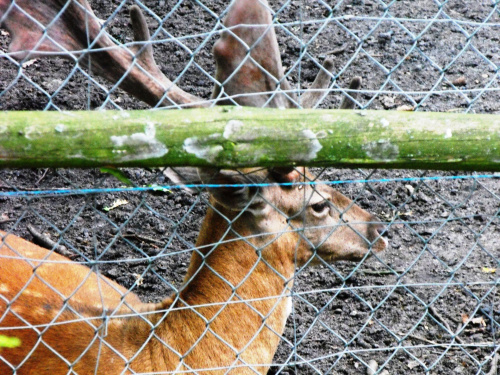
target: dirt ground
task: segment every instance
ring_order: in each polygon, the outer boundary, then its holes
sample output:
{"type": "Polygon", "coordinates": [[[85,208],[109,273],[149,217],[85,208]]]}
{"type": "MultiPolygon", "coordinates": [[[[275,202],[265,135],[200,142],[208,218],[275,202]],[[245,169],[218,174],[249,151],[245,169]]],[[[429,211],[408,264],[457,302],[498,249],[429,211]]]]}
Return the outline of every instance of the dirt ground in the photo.
{"type": "MultiPolygon", "coordinates": [[[[337,170],[315,170],[325,181],[370,180],[366,183],[341,183],[336,188],[388,223],[390,247],[380,258],[356,264],[346,262],[298,270],[295,287],[294,308],[270,372],[285,374],[301,373],[364,374],[369,360],[377,361],[380,374],[491,374],[491,354],[500,350],[500,295],[499,288],[500,256],[500,176],[472,179],[468,172],[337,170]],[[419,179],[442,175],[443,179],[419,179]]],[[[425,111],[452,111],[500,114],[500,5],[487,1],[447,1],[439,8],[434,1],[393,1],[387,11],[380,1],[354,0],[335,3],[331,15],[321,1],[271,1],[284,28],[277,32],[284,66],[291,70],[301,51],[297,36],[310,41],[308,53],[319,61],[328,54],[335,56],[337,83],[320,108],[336,108],[341,101],[337,88],[345,88],[351,77],[361,75],[364,81],[360,104],[369,109],[392,110],[406,104],[425,111]],[[393,21],[378,24],[376,18],[385,15],[393,21]],[[422,22],[431,19],[446,20],[448,16],[457,22],[422,22]],[[331,16],[329,24],[313,22],[331,16]],[[356,43],[357,36],[365,40],[361,46],[356,43]],[[303,27],[290,21],[303,20],[303,27]]],[[[205,197],[175,190],[142,193],[103,193],[15,197],[0,194],[0,228],[30,239],[26,227],[28,223],[56,238],[62,233],[62,241],[75,255],[75,261],[85,262],[99,257],[101,272],[139,294],[144,301],[158,301],[181,284],[205,209],[205,197]],[[129,203],[107,211],[117,199],[124,199],[129,203]]],[[[85,75],[64,59],[36,59],[21,69],[7,59],[0,59],[0,110],[68,109],[99,109],[106,97],[104,90],[89,84],[85,75]]],[[[122,182],[98,170],[48,170],[0,170],[0,193],[66,188],[97,189],[122,186],[122,182]]],[[[198,35],[181,41],[191,50],[204,43],[205,33],[213,29],[226,4],[211,0],[202,2],[213,14],[194,1],[184,1],[162,25],[171,35],[163,34],[162,38],[198,35]]],[[[210,48],[217,37],[210,36],[178,83],[184,90],[208,99],[212,89],[210,77],[215,71],[210,48]]],[[[132,41],[127,9],[133,3],[114,1],[91,1],[95,13],[104,20],[118,10],[108,30],[120,42],[132,41]]],[[[176,77],[186,68],[191,55],[175,40],[155,46],[155,56],[162,71],[170,78],[176,77]]],[[[124,172],[136,186],[164,185],[169,183],[159,171],[127,168],[124,172]]],[[[307,87],[315,78],[317,64],[308,57],[288,75],[292,84],[307,87]]],[[[147,107],[119,90],[110,93],[113,104],[105,104],[105,108],[139,109],[147,107]]],[[[143,1],[151,11],[164,18],[175,1],[143,1]]],[[[8,48],[9,34],[0,32],[0,55],[8,48]]],[[[150,16],[153,33],[157,25],[150,16]]]]}

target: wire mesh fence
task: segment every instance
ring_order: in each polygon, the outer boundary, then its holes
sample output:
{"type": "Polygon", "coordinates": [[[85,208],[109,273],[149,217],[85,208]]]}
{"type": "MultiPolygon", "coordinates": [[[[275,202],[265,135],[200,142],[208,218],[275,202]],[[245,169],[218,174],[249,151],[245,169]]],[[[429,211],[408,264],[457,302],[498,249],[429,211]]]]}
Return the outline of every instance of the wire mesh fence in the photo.
{"type": "MultiPolygon", "coordinates": [[[[274,373],[348,373],[363,371],[376,360],[380,371],[419,373],[490,373],[492,358],[498,350],[498,261],[499,209],[498,180],[490,176],[450,175],[437,178],[422,172],[408,173],[326,170],[313,173],[337,188],[386,225],[390,246],[382,253],[373,250],[374,257],[357,262],[330,263],[319,244],[315,243],[315,266],[297,259],[297,272],[289,278],[271,262],[262,245],[250,251],[262,258],[253,265],[270,262],[282,281],[280,287],[293,278],[294,284],[266,297],[292,297],[293,308],[282,333],[268,315],[259,320],[259,329],[271,327],[274,336],[281,339],[274,360],[266,360],[261,349],[258,362],[242,355],[247,341],[240,342],[238,348],[215,326],[212,333],[231,350],[234,362],[222,372],[250,363],[268,365],[274,373]]],[[[48,171],[34,192],[32,182],[42,177],[38,170],[2,171],[2,198],[3,229],[31,239],[27,226],[31,225],[66,247],[73,262],[91,266],[92,270],[114,280],[146,301],[159,302],[169,294],[186,299],[190,290],[183,285],[192,254],[203,253],[211,274],[223,280],[234,294],[227,306],[213,290],[220,286],[212,280],[210,286],[215,302],[191,302],[206,320],[208,331],[212,321],[199,307],[216,305],[223,317],[228,306],[251,305],[253,310],[242,311],[227,329],[241,339],[259,341],[258,335],[248,327],[242,329],[236,321],[257,315],[259,295],[249,297],[244,287],[234,279],[250,277],[249,265],[238,259],[243,276],[233,267],[219,269],[206,252],[217,256],[211,246],[194,245],[206,205],[212,206],[206,196],[168,188],[162,173],[131,169],[124,172],[140,189],[120,189],[122,183],[111,176],[92,170],[79,171],[63,170],[48,171]]],[[[72,319],[46,313],[46,322],[36,325],[41,347],[55,345],[45,325],[58,327],[62,322],[89,319],[89,313],[77,306],[79,285],[67,299],[60,297],[61,309],[75,313],[72,319]]],[[[245,251],[242,241],[254,244],[263,239],[244,232],[238,224],[217,245],[224,248],[237,241],[236,255],[245,251]]],[[[10,294],[3,283],[2,304],[8,306],[2,329],[14,335],[23,331],[4,327],[10,313],[21,314],[22,297],[10,294]]],[[[289,220],[284,231],[275,233],[266,228],[266,243],[272,244],[291,232],[301,231],[293,217],[275,202],[268,202],[289,220]]],[[[349,242],[339,228],[351,225],[357,230],[356,236],[368,237],[356,223],[345,218],[328,227],[328,232],[349,242]]],[[[185,360],[186,371],[202,372],[202,365],[194,369],[189,347],[178,355],[185,360]]],[[[106,335],[96,335],[99,341],[120,349],[110,327],[106,335]]],[[[65,358],[65,368],[79,373],[80,357],[65,358]]],[[[186,308],[177,300],[174,307],[159,309],[164,317],[186,308]]],[[[107,324],[125,314],[115,307],[109,307],[107,324]]],[[[34,274],[51,285],[51,276],[36,268],[34,274]]],[[[134,311],[134,303],[130,314],[147,319],[149,311],[134,311]]],[[[160,324],[151,323],[159,337],[163,334],[160,324]]],[[[161,345],[170,346],[169,338],[162,337],[161,345]]],[[[318,192],[325,196],[323,184],[318,183],[318,192]]],[[[251,288],[264,287],[252,279],[251,288]]],[[[262,186],[260,196],[270,199],[262,186]]],[[[27,322],[18,322],[14,326],[27,327],[27,322]]],[[[348,205],[337,209],[349,212],[348,205]]],[[[4,350],[3,361],[10,358],[4,350]]],[[[194,276],[191,281],[195,286],[198,279],[194,276]]],[[[17,370],[23,373],[22,362],[17,370]]]]}
{"type": "MultiPolygon", "coordinates": [[[[71,261],[47,258],[42,267],[20,248],[10,244],[9,236],[2,239],[7,245],[0,259],[0,271],[4,277],[0,286],[0,335],[19,336],[31,332],[18,348],[0,348],[0,369],[6,373],[26,373],[30,367],[48,373],[113,373],[106,366],[116,362],[131,373],[211,373],[242,372],[350,374],[368,372],[383,374],[457,373],[494,375],[498,370],[500,310],[498,286],[500,218],[500,185],[496,174],[439,173],[420,171],[385,171],[314,169],[307,178],[294,171],[258,171],[257,176],[225,175],[216,187],[208,185],[211,195],[181,189],[160,170],[126,169],[117,178],[101,170],[0,170],[0,229],[29,239],[51,237],[71,261]],[[324,252],[330,237],[342,242],[341,250],[357,250],[358,262],[338,261],[324,252]],[[277,264],[269,250],[291,236],[292,269],[277,264]],[[75,286],[64,292],[56,274],[75,274],[75,286]],[[63,353],[60,337],[84,344],[74,353],[63,353]],[[218,218],[208,230],[201,225],[207,208],[218,218]],[[99,275],[97,285],[87,286],[95,277],[73,265],[83,263],[99,275]],[[214,299],[189,299],[191,288],[214,299]],[[155,313],[136,300],[135,293],[144,302],[157,303],[155,313]],[[42,369],[36,367],[43,357],[51,359],[51,367],[42,369]],[[21,251],[26,269],[12,267],[21,251]],[[328,188],[333,186],[353,202],[336,197],[328,188]],[[28,271],[27,284],[12,287],[16,275],[21,281],[28,271]],[[317,220],[328,211],[334,222],[325,224],[317,220]],[[53,305],[36,294],[38,283],[53,305]],[[389,246],[382,252],[382,237],[388,237],[389,246]],[[225,257],[224,249],[234,250],[231,259],[225,257]],[[259,277],[268,271],[273,281],[259,277]],[[291,174],[296,185],[285,184],[291,174]],[[50,265],[66,264],[53,272],[50,265]],[[157,357],[150,354],[156,349],[163,354],[157,357]],[[293,192],[298,193],[294,200],[286,199],[293,192]]],[[[123,51],[132,57],[145,43],[133,38],[128,11],[135,3],[147,17],[156,63],[168,79],[201,102],[238,104],[246,98],[264,106],[279,106],[279,102],[301,107],[317,73],[328,58],[333,58],[327,87],[318,88],[313,107],[338,107],[342,96],[350,98],[361,108],[499,113],[499,66],[500,4],[496,1],[469,2],[459,1],[363,1],[269,1],[269,10],[278,42],[278,52],[267,51],[272,63],[249,53],[249,59],[271,84],[256,91],[230,88],[231,79],[216,72],[211,50],[225,28],[222,21],[229,13],[229,3],[202,1],[89,2],[103,31],[110,35],[111,44],[90,53],[96,38],[89,26],[71,42],[57,39],[60,19],[67,29],[83,2],[67,2],[63,6],[46,2],[0,2],[0,21],[5,26],[0,35],[0,109],[127,109],[146,108],[134,96],[154,107],[179,108],[192,103],[173,99],[163,90],[152,102],[104,69],[99,51],[123,51]],[[32,34],[24,34],[11,20],[21,20],[34,9],[32,34]],[[356,96],[348,88],[352,76],[363,76],[363,85],[356,96]],[[278,68],[282,61],[283,74],[265,74],[269,68],[278,68]],[[29,52],[20,56],[28,40],[21,35],[30,35],[29,52]]],[[[158,81],[164,79],[130,57],[129,73],[138,66],[138,73],[158,81]]],[[[83,25],[91,24],[93,15],[84,11],[83,25]]],[[[258,44],[247,50],[259,53],[258,44]]],[[[243,69],[248,59],[237,63],[243,69]]]]}
{"type": "MultiPolygon", "coordinates": [[[[276,82],[264,91],[274,91],[273,85],[300,95],[311,83],[325,58],[333,58],[332,80],[325,92],[345,93],[351,76],[362,75],[364,82],[358,104],[363,108],[375,108],[498,113],[499,89],[499,52],[498,48],[499,6],[497,1],[466,2],[462,1],[364,1],[271,1],[272,25],[277,33],[279,54],[283,62],[284,76],[292,87],[286,88],[276,82]]],[[[136,108],[142,105],[118,89],[120,77],[114,77],[112,85],[101,79],[103,69],[94,65],[99,53],[94,50],[89,61],[81,55],[97,47],[106,50],[118,49],[131,52],[140,42],[134,41],[128,11],[133,4],[138,5],[146,17],[157,64],[165,75],[189,93],[208,101],[213,87],[218,85],[212,51],[215,42],[225,28],[222,22],[230,4],[206,1],[90,2],[93,13],[80,13],[80,18],[71,20],[82,8],[69,1],[65,7],[45,2],[46,8],[22,3],[5,1],[2,5],[1,21],[7,26],[12,18],[12,25],[0,35],[2,66],[0,93],[2,109],[61,109],[136,108]],[[104,46],[97,46],[93,39],[106,32],[112,40],[104,46]],[[17,23],[30,27],[29,37],[17,28],[17,23]],[[97,22],[94,36],[85,25],[85,18],[88,24],[97,22]],[[39,56],[62,55],[65,59],[44,59],[39,56]],[[68,23],[80,26],[77,34],[75,29],[68,28],[68,23]],[[27,46],[40,52],[23,53],[27,46]],[[72,38],[60,37],[61,29],[72,38]],[[31,11],[33,15],[27,19],[22,16],[31,11]]],[[[338,107],[339,95],[329,95],[314,104],[321,107],[338,107]]],[[[162,106],[176,107],[174,103],[161,102],[162,106]]]]}

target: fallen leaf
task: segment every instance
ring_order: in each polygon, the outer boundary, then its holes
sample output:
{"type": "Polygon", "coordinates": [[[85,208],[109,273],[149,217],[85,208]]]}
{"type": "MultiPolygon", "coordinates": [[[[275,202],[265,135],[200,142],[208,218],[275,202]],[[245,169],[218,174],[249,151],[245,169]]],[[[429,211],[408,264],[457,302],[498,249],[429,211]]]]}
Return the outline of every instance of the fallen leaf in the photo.
{"type": "Polygon", "coordinates": [[[479,317],[477,318],[473,318],[471,321],[473,324],[480,325],[483,327],[486,327],[486,323],[483,318],[484,317],[479,317]]]}
{"type": "Polygon", "coordinates": [[[103,210],[105,211],[109,211],[114,209],[118,207],[129,203],[128,202],[127,200],[118,199],[109,207],[104,207],[103,210]]]}
{"type": "Polygon", "coordinates": [[[37,59],[31,59],[33,60],[29,60],[23,63],[22,66],[24,68],[26,68],[32,65],[37,62],[37,59]]]}
{"type": "Polygon", "coordinates": [[[411,361],[407,363],[407,366],[410,370],[420,365],[421,364],[417,361],[411,361]]]}
{"type": "Polygon", "coordinates": [[[4,30],[0,30],[0,35],[3,36],[10,36],[10,33],[8,31],[4,30]]]}
{"type": "Polygon", "coordinates": [[[407,210],[409,211],[401,212],[397,212],[397,215],[404,218],[411,217],[413,215],[413,211],[411,210],[407,210]]]}
{"type": "Polygon", "coordinates": [[[413,194],[415,189],[414,188],[412,185],[408,184],[406,186],[405,184],[405,189],[406,189],[409,195],[412,195],[413,194]]]}
{"type": "Polygon", "coordinates": [[[482,270],[483,273],[489,273],[487,274],[494,273],[496,272],[496,268],[483,267],[482,270]]]}
{"type": "Polygon", "coordinates": [[[414,111],[414,106],[408,105],[401,105],[396,108],[397,111],[414,111]]]}
{"type": "Polygon", "coordinates": [[[144,280],[142,276],[142,275],[135,273],[133,273],[133,275],[136,279],[136,282],[138,286],[144,285],[143,284],[144,280]]]}

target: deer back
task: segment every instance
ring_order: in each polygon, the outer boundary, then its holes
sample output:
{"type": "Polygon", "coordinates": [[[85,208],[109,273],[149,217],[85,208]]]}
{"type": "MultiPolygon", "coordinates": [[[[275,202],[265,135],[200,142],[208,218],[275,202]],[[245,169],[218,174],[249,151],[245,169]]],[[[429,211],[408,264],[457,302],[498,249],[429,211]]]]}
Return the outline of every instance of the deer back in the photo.
{"type": "MultiPolygon", "coordinates": [[[[3,355],[13,367],[23,364],[19,373],[29,373],[34,370],[41,374],[46,368],[54,374],[68,370],[69,366],[81,356],[85,357],[74,367],[78,369],[85,360],[89,366],[95,366],[99,347],[95,339],[103,322],[102,316],[112,312],[124,314],[141,309],[142,303],[137,296],[110,279],[94,272],[87,267],[76,263],[60,255],[42,248],[19,237],[0,231],[0,317],[0,326],[13,328],[9,334],[21,340],[21,346],[13,349],[4,349],[3,355]]],[[[0,360],[0,373],[11,371],[9,366],[0,360]]]]}

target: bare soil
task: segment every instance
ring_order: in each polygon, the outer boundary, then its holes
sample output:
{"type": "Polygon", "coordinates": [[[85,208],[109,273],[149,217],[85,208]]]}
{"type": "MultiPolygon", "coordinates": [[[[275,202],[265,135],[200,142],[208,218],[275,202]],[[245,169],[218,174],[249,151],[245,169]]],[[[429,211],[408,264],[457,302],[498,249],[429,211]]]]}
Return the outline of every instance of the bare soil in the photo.
{"type": "MultiPolygon", "coordinates": [[[[490,370],[490,355],[499,350],[500,306],[499,278],[500,266],[500,181],[496,178],[456,178],[465,172],[328,170],[316,170],[323,180],[372,180],[366,183],[341,183],[337,188],[389,224],[390,247],[381,258],[357,264],[345,262],[298,270],[295,287],[294,308],[270,373],[321,373],[344,374],[365,373],[368,362],[374,360],[390,374],[487,374],[490,370]],[[419,180],[424,176],[443,176],[443,179],[419,180]],[[484,272],[486,268],[498,270],[493,273],[484,272]]],[[[305,88],[314,80],[319,60],[334,53],[338,79],[332,89],[345,88],[351,77],[361,75],[365,81],[359,103],[370,109],[393,109],[408,104],[420,110],[500,113],[499,67],[500,63],[500,5],[485,1],[447,1],[440,9],[434,1],[395,1],[386,11],[377,0],[340,1],[331,13],[320,1],[290,2],[276,15],[284,27],[278,33],[284,67],[290,70],[290,82],[305,88]],[[294,65],[302,50],[296,38],[308,41],[318,33],[299,67],[294,65]],[[445,20],[447,15],[457,22],[410,22],[405,19],[445,20]],[[379,23],[375,18],[386,14],[395,21],[379,23]],[[313,21],[331,17],[327,25],[313,21]],[[365,42],[360,46],[355,39],[365,36],[365,42]],[[303,27],[294,21],[302,19],[303,27]]],[[[206,208],[204,195],[194,195],[178,190],[149,192],[50,194],[25,197],[0,196],[0,228],[30,239],[25,225],[30,224],[60,240],[75,254],[74,261],[95,263],[101,272],[139,294],[144,301],[157,301],[180,286],[206,208]],[[129,202],[107,211],[117,199],[129,202]]],[[[36,59],[22,69],[7,59],[0,59],[0,110],[56,109],[61,110],[94,109],[102,107],[107,94],[67,60],[57,59],[36,59]]],[[[193,0],[184,2],[163,22],[165,42],[154,46],[157,62],[166,75],[173,79],[189,66],[178,83],[184,90],[208,99],[212,89],[210,77],[215,71],[210,49],[217,37],[203,34],[213,30],[226,5],[212,0],[202,2],[209,12],[193,0]],[[193,51],[202,44],[191,62],[186,46],[193,51]],[[175,39],[188,35],[198,35],[185,39],[175,39]]],[[[98,189],[123,186],[119,180],[98,170],[49,170],[0,170],[0,192],[62,189],[98,189]]],[[[118,10],[108,30],[119,42],[132,41],[127,11],[132,2],[106,1],[90,2],[98,17],[105,19],[118,10]]],[[[136,186],[168,185],[161,172],[143,169],[127,169],[123,171],[136,186]]],[[[117,89],[103,108],[139,109],[147,107],[117,89]]],[[[143,1],[151,11],[164,18],[173,7],[174,1],[143,1]]],[[[319,107],[334,108],[340,103],[341,95],[330,94],[319,107]]],[[[9,34],[0,33],[0,49],[7,49],[9,34]]],[[[286,2],[270,1],[273,10],[279,10],[286,2]]],[[[159,25],[149,16],[152,34],[159,25]]]]}

